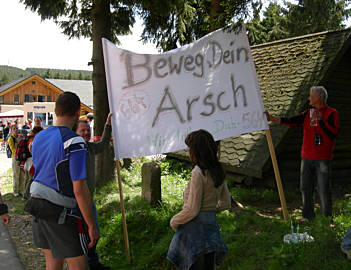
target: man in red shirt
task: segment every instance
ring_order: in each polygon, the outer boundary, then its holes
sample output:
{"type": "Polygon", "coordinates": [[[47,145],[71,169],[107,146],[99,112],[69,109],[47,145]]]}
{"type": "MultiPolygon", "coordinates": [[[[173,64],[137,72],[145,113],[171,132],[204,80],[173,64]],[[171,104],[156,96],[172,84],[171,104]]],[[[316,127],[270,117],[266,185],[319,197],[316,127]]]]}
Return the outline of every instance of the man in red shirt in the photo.
{"type": "Polygon", "coordinates": [[[309,101],[311,108],[295,116],[288,118],[273,117],[266,111],[267,120],[272,121],[278,124],[290,126],[303,126],[303,142],[301,152],[300,189],[302,194],[303,209],[302,214],[304,219],[311,219],[315,217],[313,200],[314,184],[314,180],[313,176],[316,175],[318,191],[320,197],[321,209],[324,216],[332,216],[332,206],[331,191],[329,177],[333,152],[335,144],[335,139],[339,130],[339,119],[337,110],[330,107],[326,104],[328,95],[326,89],[322,86],[315,86],[310,89],[309,101]]]}

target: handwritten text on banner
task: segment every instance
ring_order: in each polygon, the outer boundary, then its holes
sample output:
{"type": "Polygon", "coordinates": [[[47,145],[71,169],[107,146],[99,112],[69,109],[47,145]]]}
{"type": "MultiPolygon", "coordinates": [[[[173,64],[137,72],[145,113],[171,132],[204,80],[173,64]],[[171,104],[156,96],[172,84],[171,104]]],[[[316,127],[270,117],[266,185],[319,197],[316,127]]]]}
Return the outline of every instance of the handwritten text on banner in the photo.
{"type": "Polygon", "coordinates": [[[218,30],[192,44],[158,55],[137,54],[118,48],[106,39],[102,39],[103,45],[106,75],[110,110],[113,114],[113,129],[115,153],[115,159],[150,155],[171,152],[186,148],[184,141],[187,134],[200,128],[208,130],[217,140],[268,128],[266,120],[263,114],[263,105],[258,86],[256,74],[250,50],[245,33],[241,31],[237,33],[218,30]]]}

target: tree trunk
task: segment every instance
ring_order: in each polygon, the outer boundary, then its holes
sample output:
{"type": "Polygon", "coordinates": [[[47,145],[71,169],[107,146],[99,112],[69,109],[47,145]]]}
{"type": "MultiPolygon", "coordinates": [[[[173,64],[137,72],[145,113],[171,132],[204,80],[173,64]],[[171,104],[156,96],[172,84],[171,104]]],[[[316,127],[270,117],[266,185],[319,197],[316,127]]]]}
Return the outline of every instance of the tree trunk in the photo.
{"type": "MultiPolygon", "coordinates": [[[[103,131],[107,116],[109,112],[109,106],[108,102],[106,81],[102,45],[101,37],[111,40],[111,25],[110,0],[95,0],[92,9],[92,30],[93,52],[92,60],[93,66],[92,83],[93,81],[94,127],[94,135],[98,135],[101,136],[103,131]]],[[[112,179],[114,175],[114,155],[113,148],[109,146],[109,149],[96,157],[96,173],[95,178],[98,185],[103,184],[112,179]]]]}

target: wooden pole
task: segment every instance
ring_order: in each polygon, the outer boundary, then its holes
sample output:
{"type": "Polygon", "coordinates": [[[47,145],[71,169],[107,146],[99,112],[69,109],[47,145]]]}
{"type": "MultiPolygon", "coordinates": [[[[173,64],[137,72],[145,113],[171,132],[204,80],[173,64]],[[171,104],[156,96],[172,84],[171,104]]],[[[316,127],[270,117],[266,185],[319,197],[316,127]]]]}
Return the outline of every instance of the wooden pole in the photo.
{"type": "Polygon", "coordinates": [[[278,191],[282,208],[284,218],[286,221],[289,220],[289,216],[286,204],[286,202],[283,189],[282,187],[280,175],[274,148],[272,141],[270,130],[268,129],[269,130],[265,130],[267,140],[274,170],[276,182],[277,183],[278,191]]]}
{"type": "Polygon", "coordinates": [[[127,228],[126,220],[125,216],[124,205],[123,195],[121,179],[120,174],[120,169],[119,162],[117,159],[116,162],[117,174],[119,190],[120,198],[120,203],[122,216],[122,220],[124,237],[126,253],[127,262],[130,263],[130,259],[129,242],[127,228]]]}

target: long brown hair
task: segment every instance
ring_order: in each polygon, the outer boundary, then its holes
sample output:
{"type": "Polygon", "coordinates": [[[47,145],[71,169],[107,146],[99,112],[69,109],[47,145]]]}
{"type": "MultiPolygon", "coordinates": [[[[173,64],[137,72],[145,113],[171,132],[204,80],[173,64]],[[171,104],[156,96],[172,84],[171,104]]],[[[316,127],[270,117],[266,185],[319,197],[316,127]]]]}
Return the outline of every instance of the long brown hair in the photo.
{"type": "Polygon", "coordinates": [[[225,175],[224,171],[218,159],[217,153],[218,147],[212,135],[206,130],[200,129],[201,130],[194,131],[187,135],[185,142],[189,149],[190,158],[194,164],[199,166],[203,172],[208,171],[212,178],[214,182],[215,187],[219,187],[223,183],[225,175]]]}

